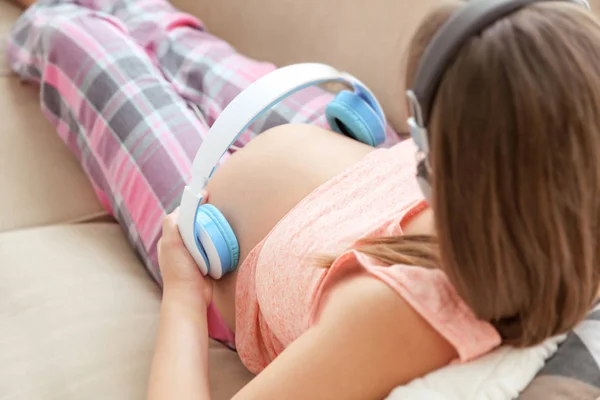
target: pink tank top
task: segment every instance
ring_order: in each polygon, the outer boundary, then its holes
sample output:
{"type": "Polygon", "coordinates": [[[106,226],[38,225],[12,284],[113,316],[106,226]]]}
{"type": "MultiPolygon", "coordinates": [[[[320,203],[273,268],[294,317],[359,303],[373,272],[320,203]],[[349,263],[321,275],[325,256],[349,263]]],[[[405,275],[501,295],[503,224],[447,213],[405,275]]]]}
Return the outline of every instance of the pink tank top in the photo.
{"type": "Polygon", "coordinates": [[[415,179],[415,148],[412,140],[407,140],[389,149],[378,149],[313,191],[282,219],[263,241],[255,247],[240,267],[236,287],[236,347],[243,362],[250,371],[258,373],[289,345],[310,328],[313,321],[313,315],[323,295],[351,268],[358,268],[362,273],[381,280],[392,288],[401,296],[456,348],[460,361],[467,361],[486,353],[500,344],[500,336],[489,323],[478,320],[460,298],[442,271],[402,265],[384,266],[374,260],[355,251],[345,251],[359,238],[402,234],[401,226],[407,219],[426,208],[415,179]],[[342,254],[329,269],[315,267],[315,255],[342,254]]]}

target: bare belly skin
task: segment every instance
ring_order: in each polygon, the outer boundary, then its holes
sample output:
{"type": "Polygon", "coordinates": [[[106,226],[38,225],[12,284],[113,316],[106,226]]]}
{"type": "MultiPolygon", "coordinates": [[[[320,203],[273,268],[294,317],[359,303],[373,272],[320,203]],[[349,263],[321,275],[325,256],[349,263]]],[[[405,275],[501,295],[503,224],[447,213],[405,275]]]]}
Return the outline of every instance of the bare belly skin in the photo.
{"type": "MultiPolygon", "coordinates": [[[[285,125],[263,133],[227,160],[215,173],[208,185],[209,202],[217,207],[224,214],[237,236],[240,246],[240,265],[250,252],[290,210],[315,189],[367,155],[373,148],[330,131],[307,125],[285,125]]],[[[235,286],[237,273],[233,273],[216,282],[213,297],[214,303],[228,325],[235,331],[235,286]]]]}

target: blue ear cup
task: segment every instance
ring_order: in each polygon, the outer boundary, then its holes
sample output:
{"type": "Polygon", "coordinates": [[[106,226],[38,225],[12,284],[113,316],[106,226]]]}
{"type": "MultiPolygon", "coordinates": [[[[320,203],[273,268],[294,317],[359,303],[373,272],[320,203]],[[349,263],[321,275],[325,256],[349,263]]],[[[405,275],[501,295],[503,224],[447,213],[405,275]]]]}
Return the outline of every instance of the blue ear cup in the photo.
{"type": "Polygon", "coordinates": [[[326,108],[326,115],[328,123],[333,130],[366,144],[374,147],[382,143],[385,139],[385,130],[383,114],[374,103],[370,102],[363,93],[344,90],[339,93],[329,104],[326,108]]]}
{"type": "Polygon", "coordinates": [[[204,204],[198,208],[196,219],[196,234],[197,242],[210,270],[211,264],[205,250],[206,243],[202,243],[198,238],[198,232],[201,228],[206,232],[217,251],[222,270],[223,275],[236,269],[239,261],[239,245],[236,237],[231,227],[219,210],[211,204],[204,204]]]}

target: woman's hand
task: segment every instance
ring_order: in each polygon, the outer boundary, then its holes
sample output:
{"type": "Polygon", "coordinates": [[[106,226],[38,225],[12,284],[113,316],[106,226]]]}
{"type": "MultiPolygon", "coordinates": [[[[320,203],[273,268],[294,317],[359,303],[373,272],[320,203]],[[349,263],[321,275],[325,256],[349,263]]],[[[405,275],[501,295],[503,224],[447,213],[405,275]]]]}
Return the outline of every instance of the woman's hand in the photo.
{"type": "MultiPolygon", "coordinates": [[[[158,244],[158,259],[163,281],[165,295],[172,292],[184,292],[186,297],[190,295],[200,297],[196,300],[203,300],[208,307],[212,299],[212,287],[213,281],[209,278],[204,277],[188,250],[186,248],[180,235],[177,223],[179,208],[172,213],[163,220],[163,234],[158,244]]],[[[208,195],[204,192],[202,204],[206,203],[208,195]]]]}
{"type": "MultiPolygon", "coordinates": [[[[207,310],[212,298],[212,280],[204,277],[182,241],[177,224],[178,209],[163,220],[163,235],[158,244],[158,256],[164,286],[159,327],[149,382],[148,400],[177,399],[209,399],[208,358],[209,336],[208,329],[207,310]]],[[[203,193],[203,204],[208,197],[203,193]]]]}

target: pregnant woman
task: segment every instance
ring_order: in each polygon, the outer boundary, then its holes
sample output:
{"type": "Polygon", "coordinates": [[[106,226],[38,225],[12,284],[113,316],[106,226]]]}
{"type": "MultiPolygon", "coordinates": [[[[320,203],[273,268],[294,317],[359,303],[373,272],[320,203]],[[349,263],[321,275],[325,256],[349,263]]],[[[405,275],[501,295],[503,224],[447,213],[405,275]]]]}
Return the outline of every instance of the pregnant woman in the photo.
{"type": "MultiPolygon", "coordinates": [[[[384,146],[375,149],[330,131],[324,121],[324,109],[333,96],[317,88],[307,89],[283,101],[255,123],[239,139],[209,183],[205,199],[222,211],[240,242],[240,264],[235,272],[216,282],[202,276],[183,245],[176,226],[177,208],[195,155],[212,122],[239,92],[275,67],[246,58],[204,30],[201,22],[161,0],[44,0],[30,6],[13,29],[9,50],[12,68],[26,80],[40,83],[43,110],[86,170],[101,201],[122,225],[152,276],[164,287],[160,326],[148,391],[149,399],[196,399],[209,397],[207,354],[209,335],[236,348],[243,363],[258,376],[235,396],[240,399],[367,399],[384,397],[392,388],[453,362],[468,362],[503,343],[526,347],[573,328],[587,313],[597,295],[600,278],[600,69],[600,23],[576,1],[538,2],[498,17],[464,40],[453,61],[444,67],[427,124],[430,147],[400,138],[388,126],[384,146]],[[433,188],[426,202],[415,178],[417,167],[433,188]]],[[[406,83],[412,88],[424,51],[444,22],[467,6],[457,3],[442,7],[425,20],[412,41],[406,83]]]]}

